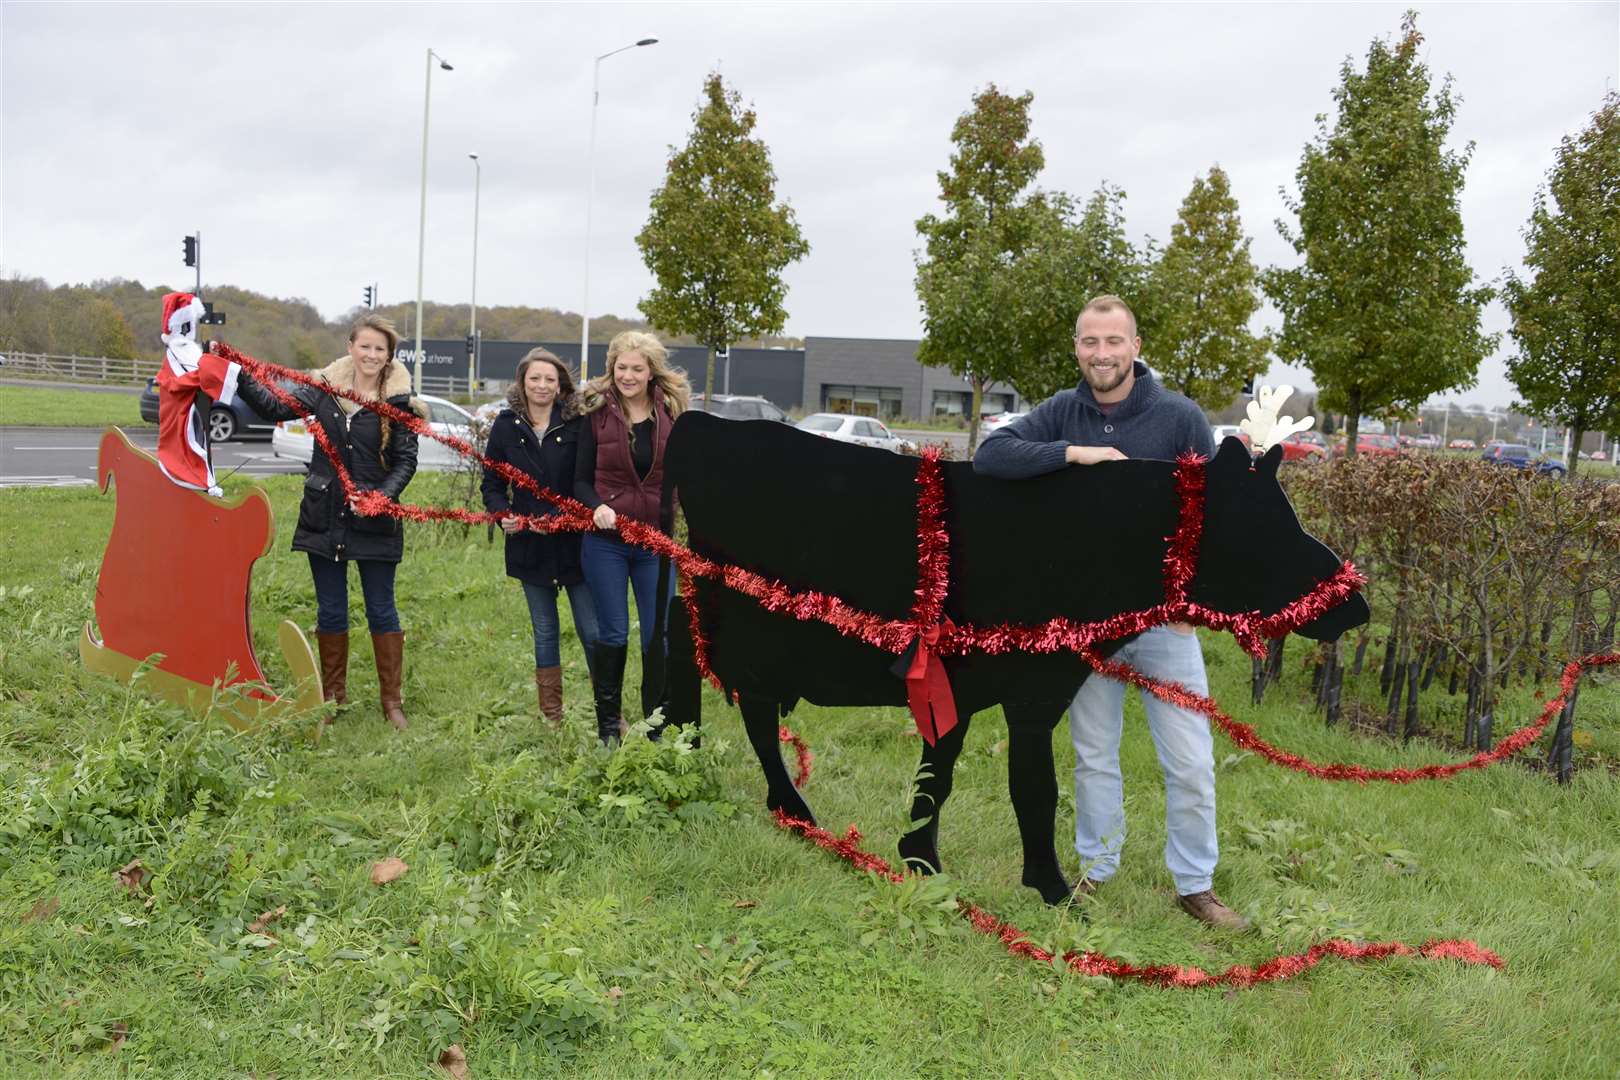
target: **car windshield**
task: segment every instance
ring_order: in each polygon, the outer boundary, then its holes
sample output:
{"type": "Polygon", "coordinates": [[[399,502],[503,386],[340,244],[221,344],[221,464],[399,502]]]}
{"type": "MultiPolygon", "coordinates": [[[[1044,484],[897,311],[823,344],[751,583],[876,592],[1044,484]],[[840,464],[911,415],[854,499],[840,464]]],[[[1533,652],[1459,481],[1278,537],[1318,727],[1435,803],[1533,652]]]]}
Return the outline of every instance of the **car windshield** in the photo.
{"type": "Polygon", "coordinates": [[[842,426],[844,421],[840,417],[828,415],[813,415],[800,422],[799,427],[804,430],[815,431],[838,431],[842,426]]]}

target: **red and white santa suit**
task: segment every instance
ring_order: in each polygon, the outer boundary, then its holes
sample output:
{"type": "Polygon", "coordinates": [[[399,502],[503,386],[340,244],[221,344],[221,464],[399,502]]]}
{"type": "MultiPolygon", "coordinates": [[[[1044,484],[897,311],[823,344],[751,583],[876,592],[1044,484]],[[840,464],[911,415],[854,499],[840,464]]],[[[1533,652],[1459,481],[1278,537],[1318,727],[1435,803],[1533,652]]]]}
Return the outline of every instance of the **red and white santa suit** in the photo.
{"type": "Polygon", "coordinates": [[[166,294],[163,308],[164,332],[160,335],[167,347],[165,360],[156,377],[159,403],[158,463],[164,475],[181,487],[203,491],[217,497],[223,493],[215,481],[209,451],[205,412],[196,406],[199,391],[221,405],[229,405],[236,395],[240,365],[203,351],[195,338],[200,318],[207,312],[203,302],[187,292],[166,294]]]}

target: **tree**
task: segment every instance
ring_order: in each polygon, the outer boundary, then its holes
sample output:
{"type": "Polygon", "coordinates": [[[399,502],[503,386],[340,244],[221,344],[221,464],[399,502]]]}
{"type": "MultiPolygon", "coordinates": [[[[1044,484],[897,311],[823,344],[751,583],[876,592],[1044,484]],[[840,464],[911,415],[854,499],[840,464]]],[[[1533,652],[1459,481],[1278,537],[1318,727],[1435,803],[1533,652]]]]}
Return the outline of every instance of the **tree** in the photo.
{"type": "Polygon", "coordinates": [[[1144,338],[1144,352],[1151,356],[1159,327],[1158,305],[1150,287],[1148,268],[1154,258],[1151,243],[1141,252],[1125,237],[1123,207],[1124,191],[1105,182],[1092,194],[1076,217],[1066,196],[1052,198],[1052,213],[1036,218],[1036,254],[1015,267],[1016,294],[1041,324],[1040,348],[1034,349],[1012,378],[1024,398],[1039,401],[1063,389],[1077,386],[1079,375],[1074,349],[1075,322],[1084,304],[1097,295],[1114,294],[1127,301],[1136,317],[1139,335],[1144,338]]]}
{"type": "Polygon", "coordinates": [[[1321,391],[1322,407],[1345,413],[1348,453],[1354,453],[1361,414],[1409,413],[1435,392],[1473,386],[1479,362],[1500,338],[1480,332],[1480,313],[1494,293],[1488,287],[1472,287],[1474,277],[1465,260],[1463,229],[1458,202],[1473,144],[1456,153],[1443,147],[1456,113],[1449,77],[1432,93],[1414,12],[1407,12],[1397,44],[1373,40],[1364,72],[1357,72],[1346,58],[1335,94],[1339,115],[1330,131],[1325,114],[1317,116],[1318,136],[1306,148],[1296,174],[1299,198],[1283,197],[1299,220],[1296,232],[1279,220],[1278,229],[1305,261],[1301,267],[1268,271],[1262,283],[1285,320],[1275,349],[1283,360],[1308,367],[1321,391]]]}
{"type": "MultiPolygon", "coordinates": [[[[1615,262],[1620,249],[1620,95],[1611,92],[1581,135],[1562,139],[1547,187],[1538,191],[1526,230],[1528,281],[1509,271],[1504,291],[1518,352],[1507,361],[1508,371],[1527,412],[1556,419],[1572,429],[1572,446],[1578,451],[1585,432],[1596,430],[1620,433],[1620,267],[1615,262]]],[[[1568,462],[1571,476],[1577,471],[1578,452],[1568,462]]]]}
{"type": "Polygon", "coordinates": [[[705,397],[712,395],[715,352],[743,338],[780,333],[785,323],[783,269],[809,252],[790,206],[775,199],[775,175],[766,144],[752,135],[757,123],[754,110],[742,108],[739,94],[726,88],[719,73],[710,73],[703,87],[703,104],[693,113],[694,128],[684,149],[671,148],[665,183],[652,195],[650,218],[635,240],[657,284],[639,306],[648,319],[663,330],[690,334],[709,350],[705,386],[705,397]]]}
{"type": "Polygon", "coordinates": [[[945,215],[926,214],[915,223],[927,253],[917,253],[915,286],[924,314],[924,333],[917,359],[926,366],[942,366],[965,378],[972,388],[968,452],[973,453],[985,388],[992,382],[1014,382],[1021,360],[1014,342],[1021,338],[1020,306],[1012,293],[1009,269],[1023,256],[1034,216],[1044,206],[1040,195],[1029,190],[1045,161],[1039,142],[1029,137],[1031,93],[1011,97],[992,84],[973,96],[971,109],[957,117],[951,136],[954,146],[949,171],[937,172],[945,215]]]}
{"type": "Polygon", "coordinates": [[[1222,408],[1240,391],[1247,378],[1265,369],[1269,339],[1248,333],[1248,323],[1260,306],[1259,273],[1249,256],[1250,238],[1244,237],[1237,204],[1225,172],[1217,164],[1206,179],[1196,178],[1180,209],[1168,246],[1152,269],[1152,289],[1158,322],[1156,336],[1148,343],[1150,356],[1167,386],[1211,408],[1222,408]]]}

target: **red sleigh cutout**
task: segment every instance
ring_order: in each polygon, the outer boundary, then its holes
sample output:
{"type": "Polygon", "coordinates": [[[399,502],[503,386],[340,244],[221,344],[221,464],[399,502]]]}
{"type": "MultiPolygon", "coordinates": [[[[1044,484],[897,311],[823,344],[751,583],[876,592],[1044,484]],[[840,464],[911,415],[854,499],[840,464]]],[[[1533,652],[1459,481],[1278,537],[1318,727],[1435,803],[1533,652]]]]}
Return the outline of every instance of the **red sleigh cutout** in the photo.
{"type": "Polygon", "coordinates": [[[286,619],[278,627],[278,643],[299,689],[290,697],[270,693],[252,643],[249,613],[251,564],[269,552],[275,532],[269,498],[259,488],[227,499],[180,488],[163,475],[154,456],[133,445],[119,428],[109,426],[100,441],[97,476],[103,492],[116,473],[116,515],[97,582],[94,625],[85,623],[79,649],[86,668],[128,683],[153,654],[162,658],[141,677],[153,693],[200,714],[216,704],[220,687],[248,684],[224,711],[229,723],[240,729],[275,711],[318,708],[322,702],[321,682],[312,650],[300,627],[286,619]]]}

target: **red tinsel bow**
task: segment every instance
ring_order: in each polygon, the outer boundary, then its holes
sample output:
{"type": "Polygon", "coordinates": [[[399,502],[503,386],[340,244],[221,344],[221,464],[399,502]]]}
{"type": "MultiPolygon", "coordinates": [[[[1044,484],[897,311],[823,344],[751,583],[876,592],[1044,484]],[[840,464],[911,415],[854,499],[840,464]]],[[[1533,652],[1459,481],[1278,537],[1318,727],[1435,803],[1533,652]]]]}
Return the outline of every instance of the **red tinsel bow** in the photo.
{"type": "Polygon", "coordinates": [[[958,721],[954,697],[947,672],[936,648],[942,632],[947,633],[955,629],[948,618],[942,618],[940,622],[921,630],[914,640],[915,652],[905,676],[909,705],[915,722],[924,740],[931,746],[955,727],[958,721]]]}

